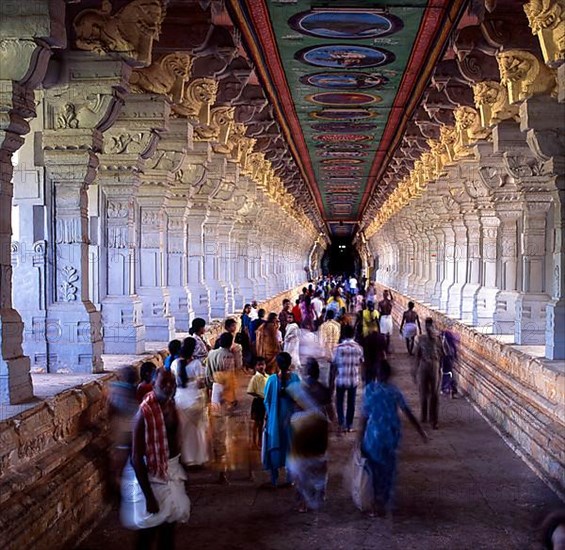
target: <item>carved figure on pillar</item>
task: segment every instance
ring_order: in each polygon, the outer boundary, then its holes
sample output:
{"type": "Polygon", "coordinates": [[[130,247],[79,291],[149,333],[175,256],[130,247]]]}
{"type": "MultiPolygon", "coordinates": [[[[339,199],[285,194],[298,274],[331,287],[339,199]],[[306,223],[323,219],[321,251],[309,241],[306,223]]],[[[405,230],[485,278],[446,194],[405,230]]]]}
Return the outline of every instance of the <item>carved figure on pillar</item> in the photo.
{"type": "Polygon", "coordinates": [[[189,82],[185,89],[183,99],[172,106],[174,112],[179,115],[187,117],[192,123],[199,125],[206,126],[210,125],[211,119],[211,107],[215,102],[218,89],[218,84],[216,80],[208,78],[198,78],[189,82]]]}
{"type": "Polygon", "coordinates": [[[86,9],[77,15],[73,23],[74,32],[76,37],[75,44],[78,49],[100,53],[116,52],[123,54],[138,62],[142,66],[150,65],[153,46],[153,42],[158,39],[165,14],[165,8],[162,0],[133,0],[112,15],[112,1],[104,0],[100,9],[86,9]]]}
{"type": "Polygon", "coordinates": [[[541,62],[534,54],[524,50],[506,50],[497,54],[497,58],[501,77],[501,83],[507,86],[509,101],[511,103],[517,103],[535,95],[546,94],[553,96],[557,96],[557,87],[554,71],[541,62]]]}
{"type": "Polygon", "coordinates": [[[518,106],[509,104],[507,87],[496,81],[486,81],[477,83],[473,87],[475,105],[479,111],[481,118],[481,125],[485,128],[489,128],[504,120],[513,120],[519,123],[519,110],[518,106]]]}
{"type": "Polygon", "coordinates": [[[533,33],[538,37],[545,62],[552,67],[556,67],[565,63],[565,2],[562,0],[531,0],[523,6],[533,33]]]}

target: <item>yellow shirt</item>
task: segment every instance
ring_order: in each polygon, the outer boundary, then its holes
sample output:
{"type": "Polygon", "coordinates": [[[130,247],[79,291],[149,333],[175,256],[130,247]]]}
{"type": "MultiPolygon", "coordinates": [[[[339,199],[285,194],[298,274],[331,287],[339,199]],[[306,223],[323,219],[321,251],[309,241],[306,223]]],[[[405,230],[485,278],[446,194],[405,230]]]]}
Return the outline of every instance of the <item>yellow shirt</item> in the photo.
{"type": "Polygon", "coordinates": [[[264,398],[264,392],[266,383],[269,376],[265,373],[256,372],[249,382],[247,390],[247,394],[254,394],[264,398]]]}
{"type": "Polygon", "coordinates": [[[319,329],[319,338],[320,344],[325,350],[326,359],[332,360],[334,351],[339,342],[341,328],[339,323],[334,320],[328,320],[321,325],[319,329]]]}
{"type": "Polygon", "coordinates": [[[370,311],[367,309],[363,311],[362,317],[363,319],[363,324],[362,328],[364,337],[368,336],[371,332],[375,332],[379,330],[379,323],[378,325],[379,314],[376,310],[370,311]]]}

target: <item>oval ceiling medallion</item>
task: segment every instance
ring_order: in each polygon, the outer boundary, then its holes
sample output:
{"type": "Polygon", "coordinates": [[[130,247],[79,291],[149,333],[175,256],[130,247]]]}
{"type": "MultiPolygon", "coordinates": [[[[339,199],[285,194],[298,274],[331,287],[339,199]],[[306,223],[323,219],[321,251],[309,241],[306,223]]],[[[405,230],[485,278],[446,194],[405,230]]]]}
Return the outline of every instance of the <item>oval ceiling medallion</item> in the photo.
{"type": "Polygon", "coordinates": [[[317,156],[324,158],[334,158],[338,157],[340,158],[345,157],[349,158],[362,157],[367,157],[368,153],[364,151],[346,150],[340,149],[338,150],[329,150],[317,151],[317,156]]]}
{"type": "Polygon", "coordinates": [[[404,26],[402,20],[394,16],[386,15],[372,11],[337,9],[320,9],[299,13],[290,18],[288,22],[291,28],[300,33],[321,38],[348,39],[369,39],[389,35],[398,31],[404,26]]]}
{"type": "Polygon", "coordinates": [[[302,76],[299,81],[303,84],[319,88],[339,90],[354,90],[375,88],[379,88],[388,83],[389,79],[383,75],[376,73],[354,72],[320,72],[302,76]]]}
{"type": "Polygon", "coordinates": [[[368,135],[358,134],[322,134],[314,137],[314,139],[319,141],[326,142],[349,142],[368,141],[372,139],[372,136],[368,135]]]}
{"type": "Polygon", "coordinates": [[[329,45],[315,46],[302,49],[295,53],[294,58],[309,65],[321,67],[336,68],[363,68],[380,66],[391,63],[395,60],[394,54],[388,50],[367,46],[358,46],[346,44],[327,44],[329,45]]]}
{"type": "Polygon", "coordinates": [[[321,148],[327,150],[365,150],[370,148],[370,144],[358,143],[331,143],[327,144],[318,144],[314,145],[318,148],[321,148]]]}
{"type": "Polygon", "coordinates": [[[321,161],[320,160],[321,164],[328,165],[330,165],[343,164],[345,160],[348,164],[363,164],[365,161],[361,159],[326,159],[321,161]]]}
{"type": "Polygon", "coordinates": [[[334,122],[324,122],[324,123],[311,124],[311,128],[316,131],[329,132],[367,132],[376,130],[378,126],[375,124],[364,123],[334,122]]]}
{"type": "Polygon", "coordinates": [[[360,109],[338,109],[327,108],[316,111],[309,112],[310,117],[318,119],[331,120],[359,120],[376,118],[379,114],[375,111],[371,111],[368,109],[358,108],[360,109]]]}
{"type": "Polygon", "coordinates": [[[345,106],[367,105],[381,102],[382,100],[381,96],[376,96],[365,93],[345,92],[321,92],[323,93],[312,94],[305,97],[306,100],[320,105],[345,106]]]}

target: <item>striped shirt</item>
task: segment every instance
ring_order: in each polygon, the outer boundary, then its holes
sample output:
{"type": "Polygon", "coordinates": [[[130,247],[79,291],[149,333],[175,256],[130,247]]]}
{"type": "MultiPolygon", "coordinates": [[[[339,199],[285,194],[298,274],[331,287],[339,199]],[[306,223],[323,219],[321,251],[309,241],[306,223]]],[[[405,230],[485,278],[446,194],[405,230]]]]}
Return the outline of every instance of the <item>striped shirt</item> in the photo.
{"type": "Polygon", "coordinates": [[[337,370],[336,379],[336,386],[346,387],[357,386],[359,381],[359,373],[363,360],[363,351],[360,345],[356,343],[353,339],[347,339],[336,347],[334,361],[337,370]]]}

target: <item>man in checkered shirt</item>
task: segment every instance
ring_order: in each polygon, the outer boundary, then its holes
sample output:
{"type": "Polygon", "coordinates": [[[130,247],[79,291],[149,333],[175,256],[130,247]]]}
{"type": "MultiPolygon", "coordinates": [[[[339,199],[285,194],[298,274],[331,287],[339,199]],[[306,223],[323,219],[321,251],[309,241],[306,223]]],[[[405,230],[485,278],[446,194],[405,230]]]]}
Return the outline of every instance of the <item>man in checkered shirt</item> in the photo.
{"type": "Polygon", "coordinates": [[[350,432],[352,427],[355,410],[355,402],[357,386],[359,382],[359,375],[363,360],[363,351],[360,345],[353,340],[354,330],[350,325],[343,325],[342,332],[343,341],[336,347],[334,359],[334,367],[336,370],[336,377],[335,381],[336,389],[336,406],[339,424],[341,429],[350,432]],[[344,397],[347,392],[347,413],[344,418],[344,397]]]}

